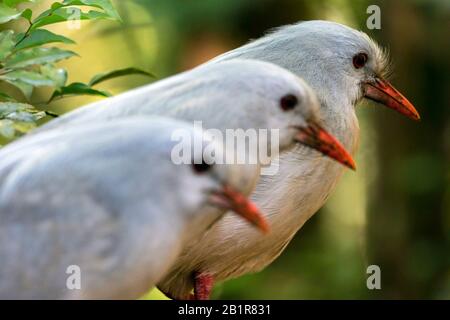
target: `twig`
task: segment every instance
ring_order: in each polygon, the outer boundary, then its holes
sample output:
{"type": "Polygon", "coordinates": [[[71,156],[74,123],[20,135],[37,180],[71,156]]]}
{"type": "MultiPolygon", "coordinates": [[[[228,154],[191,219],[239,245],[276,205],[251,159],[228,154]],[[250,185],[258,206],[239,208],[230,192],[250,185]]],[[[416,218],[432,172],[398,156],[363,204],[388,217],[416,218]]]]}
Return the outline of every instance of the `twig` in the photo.
{"type": "Polygon", "coordinates": [[[48,116],[55,118],[59,117],[60,115],[57,114],[50,111],[44,111],[44,113],[48,116]]]}

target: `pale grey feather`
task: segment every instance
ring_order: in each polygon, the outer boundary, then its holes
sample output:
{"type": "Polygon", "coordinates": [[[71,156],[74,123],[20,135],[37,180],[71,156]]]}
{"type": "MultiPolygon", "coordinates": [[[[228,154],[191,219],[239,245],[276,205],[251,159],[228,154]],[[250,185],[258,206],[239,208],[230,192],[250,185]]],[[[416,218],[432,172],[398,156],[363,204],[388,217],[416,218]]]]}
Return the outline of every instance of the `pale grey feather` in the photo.
{"type": "MultiPolygon", "coordinates": [[[[284,69],[266,62],[236,59],[231,61],[203,66],[193,70],[123,94],[116,97],[85,106],[49,123],[36,131],[37,136],[41,132],[55,128],[63,128],[74,125],[94,122],[132,115],[160,114],[190,121],[202,120],[205,128],[214,128],[223,131],[227,129],[280,129],[280,145],[282,150],[292,148],[295,130],[289,129],[290,125],[304,126],[308,120],[320,122],[319,103],[313,91],[305,82],[284,69]],[[288,94],[296,95],[300,106],[291,112],[283,112],[280,108],[280,99],[288,94]]],[[[169,276],[175,281],[166,292],[175,297],[186,297],[192,287],[191,274],[199,264],[204,270],[209,263],[203,260],[202,254],[193,253],[192,256],[186,255],[190,261],[179,260],[169,276]],[[198,259],[189,259],[198,255],[198,259]]],[[[301,148],[303,157],[311,158],[311,161],[319,161],[322,157],[317,153],[306,148],[301,148]]],[[[245,235],[238,241],[260,237],[249,229],[249,238],[245,235]]],[[[217,264],[233,265],[234,261],[230,259],[228,263],[215,260],[217,264]]],[[[238,223],[236,229],[248,230],[245,226],[238,223]]],[[[222,250],[224,254],[234,249],[230,247],[222,250]]],[[[239,248],[240,244],[230,243],[234,248],[239,248]]],[[[229,235],[223,235],[225,241],[229,235]]],[[[230,238],[235,230],[229,233],[230,238]]],[[[207,249],[208,256],[212,253],[207,249]]],[[[204,246],[199,243],[199,248],[204,246]]],[[[210,256],[214,261],[214,255],[210,256]]]]}
{"type": "MultiPolygon", "coordinates": [[[[227,216],[205,234],[200,242],[190,244],[183,252],[170,273],[158,286],[175,297],[185,298],[192,288],[193,283],[188,275],[195,271],[209,273],[218,281],[234,278],[247,273],[261,270],[278,257],[296,233],[303,225],[325,202],[343,173],[344,167],[316,153],[301,147],[282,153],[280,159],[280,170],[277,175],[261,177],[251,198],[262,210],[270,222],[272,232],[266,236],[261,236],[231,216],[227,216]]],[[[354,153],[357,149],[359,138],[359,128],[354,108],[356,103],[360,101],[363,93],[360,84],[376,74],[385,72],[388,59],[385,53],[366,34],[337,23],[325,21],[309,21],[279,28],[265,36],[250,43],[213,59],[208,65],[219,64],[236,59],[256,59],[274,63],[303,78],[315,91],[320,101],[320,115],[325,128],[342,142],[346,149],[354,153]],[[369,55],[368,68],[364,70],[355,70],[352,64],[352,56],[360,52],[365,52],[369,55]]]]}
{"type": "MultiPolygon", "coordinates": [[[[192,130],[191,125],[158,117],[142,117],[45,132],[20,140],[0,150],[0,260],[0,299],[105,299],[110,298],[137,299],[157,282],[168,269],[186,242],[202,233],[223,214],[224,210],[214,208],[207,203],[208,192],[221,187],[223,182],[238,181],[242,175],[247,180],[255,179],[258,173],[238,166],[216,166],[205,175],[195,174],[190,165],[174,165],[171,159],[171,151],[176,142],[171,140],[174,129],[183,129],[205,142],[201,132],[192,130]],[[81,268],[81,290],[68,290],[66,269],[73,264],[81,268]],[[8,170],[10,159],[15,165],[8,170]]],[[[218,154],[223,152],[221,144],[215,144],[214,148],[218,154]]],[[[234,186],[239,190],[246,186],[234,186]]]]}
{"type": "Polygon", "coordinates": [[[303,81],[289,72],[275,65],[266,62],[236,59],[225,63],[200,67],[137,89],[79,108],[52,121],[33,132],[37,133],[55,128],[90,123],[103,120],[109,120],[129,116],[154,114],[160,114],[190,121],[202,120],[206,128],[213,128],[221,130],[238,128],[245,129],[265,129],[269,128],[280,129],[281,143],[281,148],[292,147],[295,130],[288,128],[292,125],[305,126],[307,120],[318,120],[318,101],[310,87],[303,81]],[[280,99],[287,94],[292,94],[298,97],[300,106],[291,112],[281,112],[279,105],[280,99]]]}

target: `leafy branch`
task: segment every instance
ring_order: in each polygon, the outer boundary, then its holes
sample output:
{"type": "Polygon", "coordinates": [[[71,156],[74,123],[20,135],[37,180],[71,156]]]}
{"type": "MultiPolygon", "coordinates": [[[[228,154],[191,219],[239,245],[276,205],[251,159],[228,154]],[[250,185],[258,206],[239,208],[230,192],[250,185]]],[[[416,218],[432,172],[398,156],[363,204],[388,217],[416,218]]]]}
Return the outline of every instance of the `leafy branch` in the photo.
{"type": "Polygon", "coordinates": [[[37,121],[47,116],[55,117],[57,115],[47,110],[50,103],[63,98],[80,95],[92,95],[104,97],[109,97],[111,93],[94,88],[100,83],[114,78],[131,75],[141,75],[153,77],[150,73],[136,68],[128,68],[111,71],[96,75],[87,83],[78,82],[67,84],[68,74],[67,69],[56,67],[58,62],[78,55],[73,51],[58,48],[55,44],[76,44],[73,40],[65,36],[57,34],[42,28],[53,24],[70,21],[93,20],[102,20],[106,19],[122,21],[110,0],[66,0],[55,2],[46,10],[38,15],[33,19],[34,12],[30,7],[22,10],[16,8],[21,4],[33,4],[37,0],[3,0],[0,4],[0,25],[21,19],[28,21],[27,28],[22,32],[18,32],[8,29],[0,32],[0,81],[18,89],[21,94],[12,94],[0,91],[0,135],[8,139],[12,139],[25,133],[37,125],[37,121]],[[38,87],[50,87],[54,89],[47,102],[40,105],[31,101],[33,90],[38,87]]]}

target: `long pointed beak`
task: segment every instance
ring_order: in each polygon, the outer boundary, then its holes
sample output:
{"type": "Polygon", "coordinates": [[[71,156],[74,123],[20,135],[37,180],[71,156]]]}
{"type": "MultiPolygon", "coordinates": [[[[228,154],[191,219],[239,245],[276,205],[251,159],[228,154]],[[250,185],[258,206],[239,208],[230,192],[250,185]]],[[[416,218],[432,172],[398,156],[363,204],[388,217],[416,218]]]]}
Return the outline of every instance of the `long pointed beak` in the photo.
{"type": "Polygon", "coordinates": [[[260,229],[262,232],[267,233],[269,232],[269,227],[268,223],[257,207],[241,193],[235,190],[231,186],[224,184],[221,190],[212,192],[212,193],[209,199],[211,204],[224,209],[231,210],[239,215],[245,219],[250,223],[260,229]]]}
{"type": "Polygon", "coordinates": [[[317,124],[313,122],[309,122],[308,127],[296,127],[299,131],[295,138],[296,141],[314,149],[331,158],[350,168],[351,169],[356,170],[356,166],[354,161],[352,157],[345,149],[339,141],[330,134],[324,129],[317,124]]]}
{"type": "Polygon", "coordinates": [[[414,120],[420,120],[420,115],[412,104],[396,89],[387,81],[383,79],[377,77],[374,82],[366,82],[364,86],[365,93],[365,97],[376,102],[378,102],[414,120]]]}

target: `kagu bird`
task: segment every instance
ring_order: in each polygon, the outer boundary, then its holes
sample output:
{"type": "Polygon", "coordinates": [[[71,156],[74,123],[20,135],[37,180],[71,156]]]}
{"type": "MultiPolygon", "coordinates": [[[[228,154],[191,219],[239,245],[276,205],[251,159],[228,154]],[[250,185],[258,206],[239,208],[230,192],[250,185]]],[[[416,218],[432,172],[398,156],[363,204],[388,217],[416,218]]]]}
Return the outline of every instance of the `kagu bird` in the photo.
{"type": "MultiPolygon", "coordinates": [[[[356,105],[364,98],[379,102],[415,120],[419,120],[419,115],[411,103],[390,84],[384,79],[388,66],[388,60],[385,52],[372,40],[366,34],[337,23],[325,21],[310,21],[282,27],[255,41],[220,56],[207,64],[220,64],[233,59],[255,59],[270,62],[285,68],[303,78],[314,90],[319,98],[321,120],[325,128],[342,142],[345,148],[355,154],[359,138],[359,128],[355,110],[356,105]]],[[[200,242],[191,243],[177,262],[181,270],[196,270],[195,283],[191,286],[185,285],[184,273],[174,274],[158,285],[165,293],[180,298],[185,298],[192,286],[210,288],[214,281],[221,281],[251,272],[259,271],[268,265],[278,257],[296,233],[310,217],[322,207],[335,187],[343,171],[343,167],[302,147],[298,146],[281,154],[279,174],[271,176],[262,176],[251,198],[265,214],[270,223],[272,232],[265,237],[251,231],[245,224],[231,216],[227,216],[206,233],[200,242]]]]}
{"type": "MultiPolygon", "coordinates": [[[[36,135],[55,128],[63,128],[106,120],[111,121],[120,117],[155,114],[173,117],[189,121],[201,120],[206,128],[213,128],[223,131],[227,129],[280,129],[280,151],[286,151],[295,147],[295,141],[310,147],[303,149],[305,159],[311,158],[318,162],[323,157],[311,147],[351,168],[356,167],[351,157],[336,140],[323,129],[319,102],[313,90],[302,80],[286,70],[267,62],[238,59],[221,63],[206,65],[170,78],[158,82],[78,109],[59,118],[38,129],[36,135]]],[[[192,273],[201,275],[208,263],[196,254],[191,256],[199,259],[191,260],[186,250],[159,287],[168,295],[175,298],[190,298],[190,292],[194,285],[192,273]]],[[[199,280],[195,296],[201,299],[208,297],[210,288],[199,280]]],[[[243,235],[238,241],[253,240],[259,238],[250,227],[245,230],[253,235],[243,235]]],[[[231,235],[243,228],[243,223],[229,233],[231,235]]],[[[230,252],[233,248],[229,248],[218,254],[230,252]]],[[[240,249],[239,243],[235,248],[240,249]]]]}
{"type": "Polygon", "coordinates": [[[193,130],[192,125],[159,117],[141,117],[46,132],[19,140],[0,150],[0,268],[0,299],[136,299],[149,290],[166,273],[186,242],[198,237],[230,209],[266,231],[267,226],[255,206],[247,201],[244,194],[259,172],[248,167],[233,165],[215,165],[202,153],[207,146],[219,155],[226,151],[220,143],[208,141],[200,130],[193,130]],[[199,141],[201,149],[193,151],[192,158],[202,160],[189,164],[175,165],[171,159],[171,151],[176,143],[172,138],[173,130],[183,130],[199,141]],[[71,265],[79,267],[81,288],[71,289],[65,285],[69,276],[66,272],[71,265]]]}
{"type": "Polygon", "coordinates": [[[319,103],[313,90],[301,79],[287,71],[273,64],[261,61],[236,59],[220,64],[214,64],[195,69],[122,94],[112,98],[103,100],[80,108],[66,114],[37,129],[36,133],[58,128],[139,115],[162,115],[193,122],[201,121],[205,128],[216,129],[223,131],[227,129],[280,129],[280,152],[292,148],[298,141],[334,159],[351,168],[355,167],[354,161],[338,142],[322,128],[319,111],[319,103]]]}

